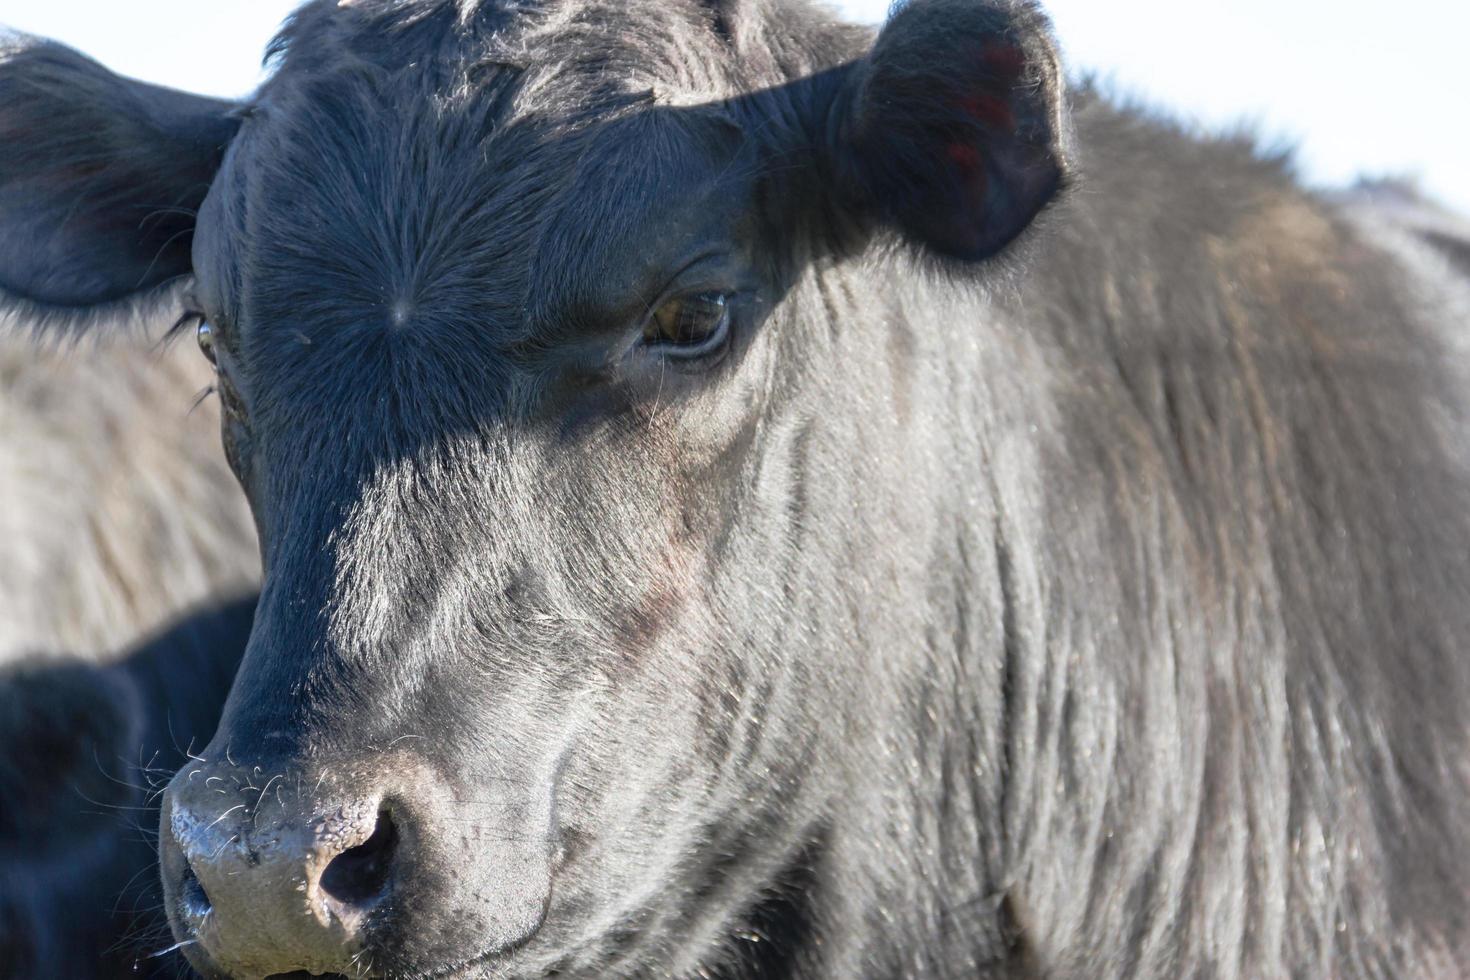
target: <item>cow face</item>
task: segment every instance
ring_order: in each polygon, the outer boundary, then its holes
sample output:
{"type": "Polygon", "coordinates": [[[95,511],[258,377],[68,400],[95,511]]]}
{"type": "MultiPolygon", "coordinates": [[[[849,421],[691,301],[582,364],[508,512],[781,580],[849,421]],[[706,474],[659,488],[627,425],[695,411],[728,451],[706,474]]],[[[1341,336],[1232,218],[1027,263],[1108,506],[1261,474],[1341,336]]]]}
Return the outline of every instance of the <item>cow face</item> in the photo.
{"type": "Polygon", "coordinates": [[[226,107],[125,83],[54,47],[21,45],[0,67],[0,146],[0,286],[58,321],[181,275],[202,349],[218,369],[226,450],[255,511],[266,572],[254,633],[215,741],[172,784],[163,811],[163,875],[172,925],[190,960],[206,974],[257,977],[296,971],[366,975],[610,976],[788,955],[814,919],[809,881],[847,775],[831,750],[860,719],[859,674],[889,600],[848,587],[859,563],[899,574],[853,527],[906,505],[881,473],[853,462],[883,447],[861,422],[883,400],[886,302],[870,280],[886,254],[913,251],[935,264],[977,262],[1006,248],[1056,192],[1063,178],[1058,70],[1043,21],[1028,4],[920,0],[898,14],[877,41],[793,5],[571,2],[545,6],[321,1],[301,10],[277,47],[278,73],[248,107],[226,107]],[[17,151],[16,132],[57,125],[71,129],[17,151]],[[752,930],[769,941],[734,950],[730,936],[752,930]]]}

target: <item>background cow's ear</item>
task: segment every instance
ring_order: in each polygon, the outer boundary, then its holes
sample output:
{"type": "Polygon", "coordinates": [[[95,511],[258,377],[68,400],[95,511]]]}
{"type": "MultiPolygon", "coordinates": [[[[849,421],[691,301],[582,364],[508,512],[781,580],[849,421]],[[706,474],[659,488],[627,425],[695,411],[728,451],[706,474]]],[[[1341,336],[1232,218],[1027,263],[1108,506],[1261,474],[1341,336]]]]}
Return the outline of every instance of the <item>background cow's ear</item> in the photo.
{"type": "Polygon", "coordinates": [[[121,78],[66,47],[29,37],[0,34],[0,301],[27,301],[54,312],[84,311],[149,290],[189,271],[194,215],[207,192],[238,123],[231,103],[208,99],[121,78]]]}
{"type": "Polygon", "coordinates": [[[915,0],[895,10],[867,58],[852,67],[834,110],[831,148],[841,189],[865,211],[946,257],[970,261],[992,257],[1019,235],[1062,188],[1068,173],[1063,77],[1048,21],[1030,0],[915,0]]]}

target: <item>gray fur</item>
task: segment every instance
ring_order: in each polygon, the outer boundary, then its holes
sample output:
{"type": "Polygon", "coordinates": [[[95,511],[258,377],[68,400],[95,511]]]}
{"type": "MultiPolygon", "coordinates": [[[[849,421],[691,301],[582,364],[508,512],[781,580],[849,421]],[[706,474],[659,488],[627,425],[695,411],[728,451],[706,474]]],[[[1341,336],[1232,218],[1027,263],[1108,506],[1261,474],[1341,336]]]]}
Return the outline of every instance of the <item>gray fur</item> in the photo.
{"type": "Polygon", "coordinates": [[[218,450],[218,402],[204,396],[212,379],[191,344],[163,345],[160,330],[120,329],[61,345],[42,343],[22,320],[0,328],[0,542],[0,663],[37,652],[101,659],[204,602],[251,592],[259,576],[249,513],[218,450]]]}
{"type": "MultiPolygon", "coordinates": [[[[163,878],[176,935],[205,975],[250,977],[302,969],[390,977],[1454,977],[1470,970],[1467,732],[1470,518],[1464,277],[1449,250],[1367,208],[1314,196],[1244,142],[1200,139],[1081,90],[1064,101],[1046,26],[1032,3],[913,0],[879,41],[804,4],[564,0],[530,3],[323,1],[305,6],[276,48],[277,73],[252,103],[199,215],[193,294],[219,335],[227,450],[256,511],[267,571],[256,625],[216,738],[176,779],[163,808],[163,878]],[[331,951],[273,910],[213,924],[185,899],[191,874],[234,899],[281,885],[249,870],[380,807],[405,829],[387,896],[353,946],[331,951]],[[735,295],[740,318],[723,361],[691,370],[637,347],[640,317],[703,245],[724,256],[698,273],[735,295]]],[[[0,267],[0,280],[21,293],[34,274],[0,267]]]]}

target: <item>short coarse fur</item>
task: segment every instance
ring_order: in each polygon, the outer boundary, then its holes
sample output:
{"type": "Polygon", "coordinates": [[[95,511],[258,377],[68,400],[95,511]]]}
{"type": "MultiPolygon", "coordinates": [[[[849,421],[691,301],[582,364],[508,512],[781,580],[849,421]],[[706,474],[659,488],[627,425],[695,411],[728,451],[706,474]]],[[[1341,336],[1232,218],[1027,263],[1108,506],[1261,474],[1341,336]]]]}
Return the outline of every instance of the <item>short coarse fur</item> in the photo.
{"type": "Polygon", "coordinates": [[[798,2],[317,2],[298,13],[200,211],[192,265],[198,302],[217,330],[230,456],[255,508],[267,570],[256,626],[217,736],[165,801],[163,875],[177,938],[205,974],[251,976],[305,969],[390,977],[1452,977],[1470,970],[1470,798],[1466,791],[1470,541],[1470,394],[1462,335],[1470,299],[1456,244],[1313,195],[1242,143],[1199,139],[1082,91],[1064,98],[1046,26],[1032,3],[913,0],[879,40],[798,2]],[[405,831],[389,892],[350,954],[302,931],[303,910],[250,869],[282,862],[280,841],[378,804],[405,831]],[[727,297],[734,323],[722,360],[696,368],[650,351],[641,324],[667,297],[714,290],[727,297]],[[183,894],[202,880],[215,922],[183,894]],[[978,25],[976,47],[952,43],[955,24],[978,25]]]}

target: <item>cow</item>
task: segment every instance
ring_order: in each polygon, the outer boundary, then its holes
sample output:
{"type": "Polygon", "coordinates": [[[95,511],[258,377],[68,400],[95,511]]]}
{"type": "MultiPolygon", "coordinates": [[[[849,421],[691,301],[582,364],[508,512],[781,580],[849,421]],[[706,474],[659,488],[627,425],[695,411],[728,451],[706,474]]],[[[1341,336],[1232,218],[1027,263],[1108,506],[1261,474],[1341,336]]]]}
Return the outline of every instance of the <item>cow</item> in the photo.
{"type": "Polygon", "coordinates": [[[210,380],[206,365],[188,345],[159,346],[159,331],[141,309],[137,323],[115,316],[106,329],[60,340],[21,317],[0,320],[0,750],[0,977],[174,976],[175,964],[147,957],[171,945],[156,873],[157,792],[188,752],[207,743],[249,633],[251,596],[258,586],[258,559],[249,514],[218,445],[218,408],[212,400],[192,406],[210,380]]]}
{"type": "Polygon", "coordinates": [[[182,613],[166,629],[145,638],[121,655],[96,664],[78,656],[27,657],[0,670],[0,796],[7,804],[0,816],[0,976],[19,978],[175,977],[176,963],[159,956],[171,947],[156,872],[157,798],[172,771],[210,737],[250,630],[254,599],[246,596],[182,613]]]}
{"type": "Polygon", "coordinates": [[[255,517],[264,575],[251,635],[214,738],[172,779],[160,813],[160,873],[175,944],[203,977],[1450,977],[1470,971],[1470,794],[1466,783],[1470,550],[1466,282],[1443,243],[1300,187],[1288,164],[1241,140],[1204,137],[1068,84],[1044,13],[1030,0],[911,0],[875,34],[798,0],[315,0],[299,9],[270,50],[275,72],[254,96],[234,106],[126,81],[46,41],[17,41],[0,64],[0,289],[60,331],[185,280],[182,304],[221,390],[223,447],[255,517]]]}
{"type": "MultiPolygon", "coordinates": [[[[188,610],[232,600],[258,588],[259,566],[251,519],[218,444],[219,404],[207,394],[213,378],[190,344],[166,343],[156,318],[140,310],[138,316],[117,315],[101,330],[65,337],[38,318],[0,314],[0,567],[0,665],[40,651],[97,659],[162,631],[188,610]]],[[[0,193],[10,192],[14,177],[6,171],[0,193]]],[[[0,249],[28,245],[6,238],[0,249]]]]}

